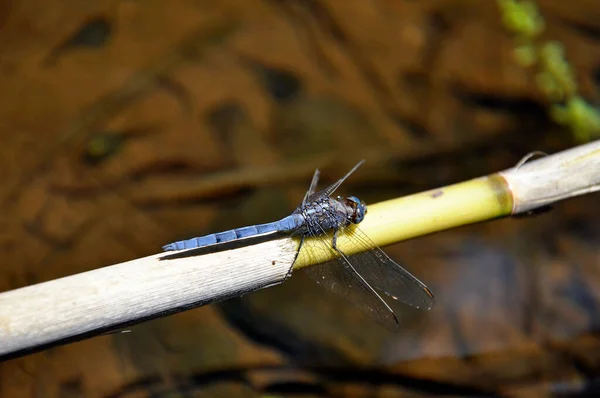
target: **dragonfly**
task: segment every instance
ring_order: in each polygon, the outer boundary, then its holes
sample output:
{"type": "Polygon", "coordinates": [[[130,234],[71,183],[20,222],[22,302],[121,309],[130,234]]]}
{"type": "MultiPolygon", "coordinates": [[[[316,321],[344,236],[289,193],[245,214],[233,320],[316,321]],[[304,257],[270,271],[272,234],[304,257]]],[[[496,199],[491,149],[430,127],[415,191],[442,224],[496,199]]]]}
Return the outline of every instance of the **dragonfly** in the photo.
{"type": "Polygon", "coordinates": [[[305,273],[318,284],[330,291],[345,298],[373,319],[388,329],[397,330],[400,325],[399,318],[383,296],[421,310],[430,310],[435,302],[434,296],[427,286],[383,252],[358,226],[367,215],[366,203],[355,196],[341,197],[332,196],[342,183],[364,163],[363,159],[353,167],[347,174],[331,185],[320,191],[316,191],[321,172],[317,169],[314,174],[311,183],[300,205],[288,216],[278,221],[244,227],[171,243],[163,246],[163,250],[168,251],[193,249],[270,234],[300,236],[299,253],[306,238],[316,238],[319,248],[330,252],[332,260],[305,268],[305,273]],[[347,235],[350,239],[351,255],[347,255],[337,244],[339,234],[345,232],[349,227],[353,228],[347,235]]]}

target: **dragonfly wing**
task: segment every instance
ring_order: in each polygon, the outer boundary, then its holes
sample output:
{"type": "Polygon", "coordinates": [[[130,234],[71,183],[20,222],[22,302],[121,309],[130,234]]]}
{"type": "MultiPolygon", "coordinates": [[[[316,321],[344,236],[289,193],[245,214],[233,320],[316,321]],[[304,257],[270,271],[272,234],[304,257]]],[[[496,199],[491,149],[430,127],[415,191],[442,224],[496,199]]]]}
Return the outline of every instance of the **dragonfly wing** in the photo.
{"type": "Polygon", "coordinates": [[[362,160],[356,164],[346,175],[333,184],[323,190],[323,193],[328,196],[331,196],[347,178],[357,170],[365,161],[366,160],[362,160]]]}
{"type": "Polygon", "coordinates": [[[304,198],[302,202],[302,205],[306,204],[310,197],[315,194],[318,183],[320,177],[320,173],[319,169],[316,169],[310,184],[309,188],[305,194],[304,198]]]}
{"type": "Polygon", "coordinates": [[[319,243],[319,247],[337,257],[334,260],[306,268],[305,273],[318,284],[328,290],[346,299],[374,320],[390,330],[397,330],[399,325],[398,320],[393,311],[381,297],[355,269],[346,256],[335,251],[332,246],[333,238],[333,231],[324,231],[319,225],[309,225],[307,236],[314,236],[319,243]]]}
{"type": "Polygon", "coordinates": [[[337,259],[331,261],[306,268],[304,272],[319,285],[328,290],[347,300],[372,319],[388,329],[396,331],[399,327],[399,323],[397,318],[391,309],[371,287],[365,285],[364,281],[355,273],[346,269],[347,266],[337,259]]]}
{"type": "Polygon", "coordinates": [[[370,285],[394,299],[416,308],[424,310],[430,310],[435,303],[435,299],[429,288],[418,279],[388,256],[377,246],[372,241],[360,228],[356,227],[347,234],[351,236],[349,244],[357,246],[357,250],[362,252],[352,255],[350,260],[356,270],[370,285]]]}

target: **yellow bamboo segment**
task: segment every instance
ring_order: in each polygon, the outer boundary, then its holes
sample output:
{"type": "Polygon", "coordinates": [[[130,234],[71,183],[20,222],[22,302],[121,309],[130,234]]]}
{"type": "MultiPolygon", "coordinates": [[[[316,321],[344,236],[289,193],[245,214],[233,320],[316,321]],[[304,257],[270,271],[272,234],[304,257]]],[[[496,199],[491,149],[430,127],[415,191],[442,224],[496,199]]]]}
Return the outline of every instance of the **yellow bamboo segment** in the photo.
{"type": "MultiPolygon", "coordinates": [[[[367,206],[367,215],[358,227],[378,246],[384,246],[404,240],[459,226],[510,215],[513,207],[512,197],[505,179],[498,174],[482,177],[440,188],[386,201],[367,206]]],[[[333,251],[326,251],[313,237],[305,240],[293,269],[299,269],[331,260],[334,256],[333,251]]],[[[346,234],[340,234],[337,241],[338,247],[347,255],[356,254],[357,246],[352,244],[353,225],[347,229],[346,234]]]]}

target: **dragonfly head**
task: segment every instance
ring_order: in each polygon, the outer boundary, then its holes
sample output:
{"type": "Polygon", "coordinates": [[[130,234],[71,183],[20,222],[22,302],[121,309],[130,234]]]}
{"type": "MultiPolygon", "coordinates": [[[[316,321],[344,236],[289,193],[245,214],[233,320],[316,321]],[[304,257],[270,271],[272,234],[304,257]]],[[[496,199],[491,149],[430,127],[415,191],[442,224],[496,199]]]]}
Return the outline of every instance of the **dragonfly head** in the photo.
{"type": "Polygon", "coordinates": [[[350,221],[355,224],[362,222],[367,212],[367,207],[365,203],[358,198],[354,196],[349,197],[345,198],[345,204],[350,207],[354,211],[350,215],[350,221]]]}

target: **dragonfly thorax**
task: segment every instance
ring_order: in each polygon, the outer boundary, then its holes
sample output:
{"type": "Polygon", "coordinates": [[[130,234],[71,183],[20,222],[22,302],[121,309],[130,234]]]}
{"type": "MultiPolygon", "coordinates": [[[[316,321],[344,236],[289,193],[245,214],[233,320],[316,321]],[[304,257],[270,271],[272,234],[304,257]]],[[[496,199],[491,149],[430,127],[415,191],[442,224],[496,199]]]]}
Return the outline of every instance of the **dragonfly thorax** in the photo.
{"type": "Polygon", "coordinates": [[[303,216],[306,225],[309,230],[316,229],[316,228],[325,230],[338,229],[353,224],[358,224],[363,220],[366,213],[366,205],[357,198],[352,196],[347,198],[339,197],[335,198],[323,196],[300,207],[298,212],[303,216]]]}

